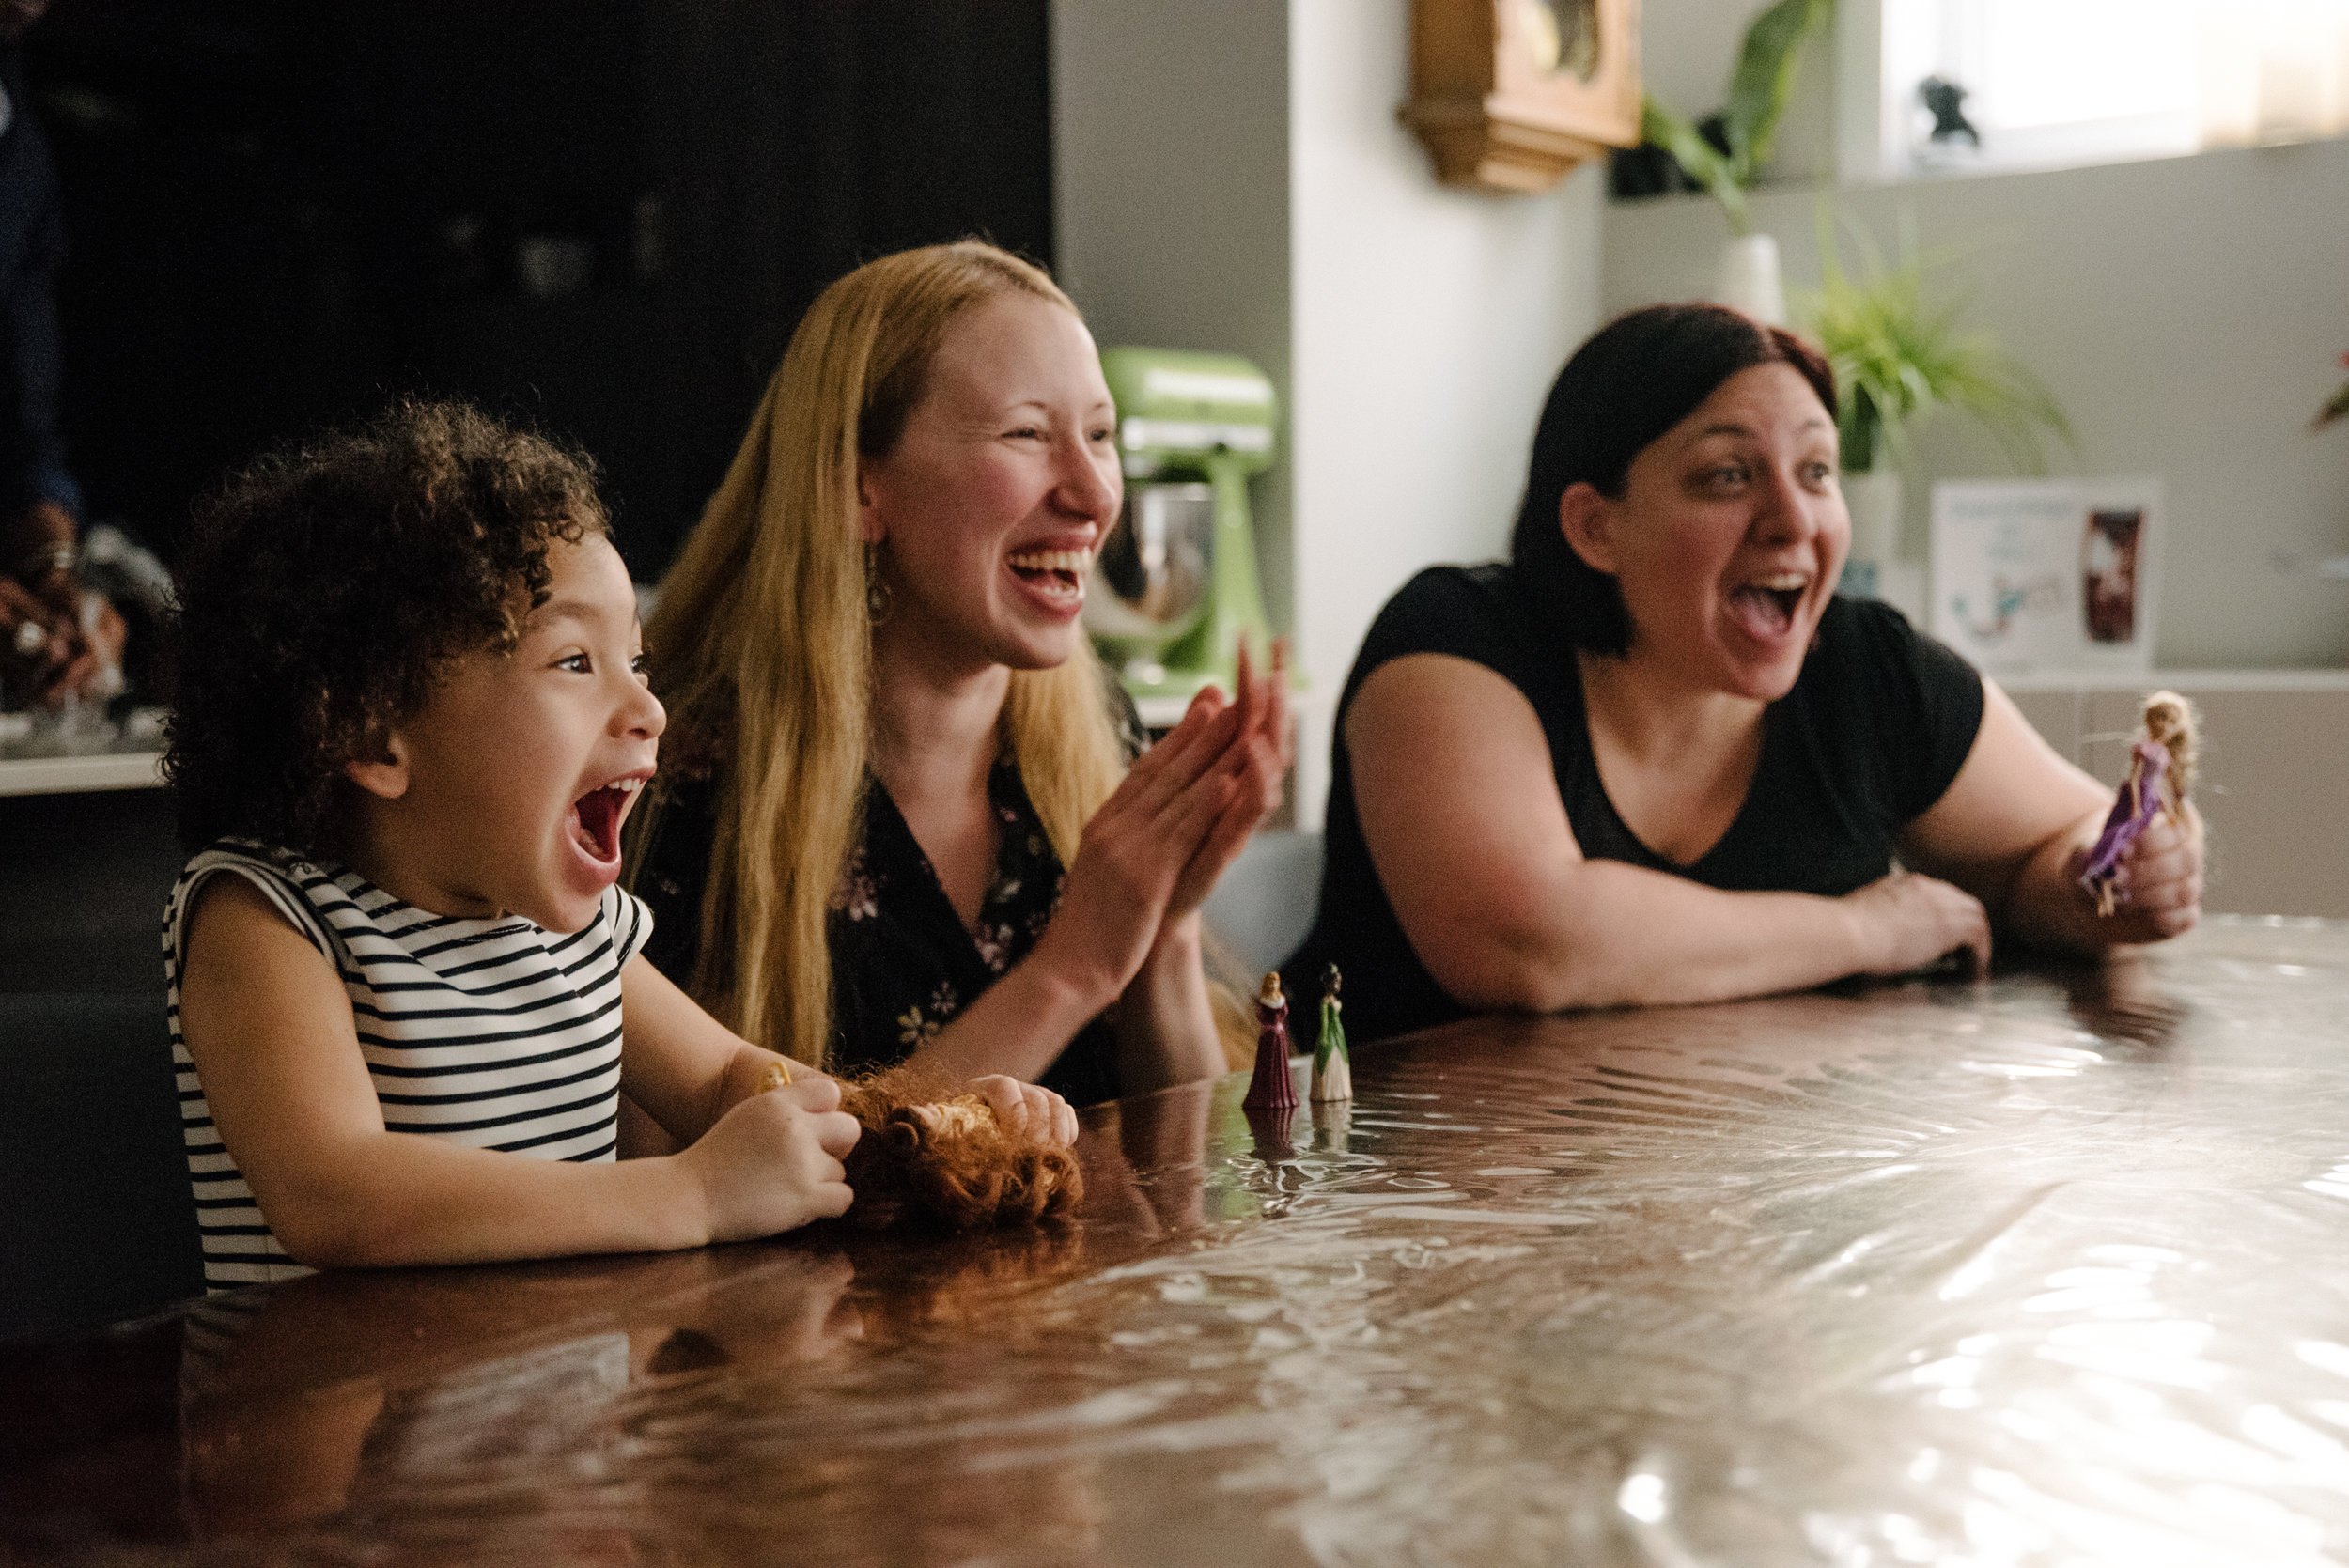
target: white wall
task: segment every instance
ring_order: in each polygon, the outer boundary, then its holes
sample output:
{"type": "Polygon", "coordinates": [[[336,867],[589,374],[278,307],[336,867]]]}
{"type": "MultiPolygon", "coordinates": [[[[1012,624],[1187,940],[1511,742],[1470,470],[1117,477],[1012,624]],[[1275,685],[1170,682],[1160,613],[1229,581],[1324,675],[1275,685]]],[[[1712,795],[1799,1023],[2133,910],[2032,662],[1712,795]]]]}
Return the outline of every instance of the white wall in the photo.
{"type": "MultiPolygon", "coordinates": [[[[1083,310],[1098,342],[1240,353],[1255,363],[1288,395],[1291,349],[1288,38],[1286,7],[1278,0],[1059,0],[1052,8],[1055,258],[1059,280],[1083,310]]],[[[1268,606],[1277,627],[1290,627],[1289,467],[1282,462],[1251,489],[1268,606]]]]}
{"type": "Polygon", "coordinates": [[[1394,117],[1408,84],[1408,0],[1292,0],[1291,13],[1296,542],[1300,567],[1296,603],[1300,653],[1317,683],[1341,684],[1370,618],[1408,575],[1431,562],[1481,560],[1504,552],[1540,404],[1567,353],[1596,324],[1602,170],[1588,166],[1545,196],[1491,195],[1439,186],[1421,145],[1394,117]]]}
{"type": "MultiPolygon", "coordinates": [[[[2080,432],[2078,456],[2057,452],[2058,472],[2160,474],[2167,482],[2170,529],[2155,654],[2162,666],[2228,668],[2340,663],[2349,652],[2349,582],[2316,576],[2313,561],[2349,552],[2349,431],[2307,432],[2311,414],[2342,377],[2338,356],[2349,347],[2349,141],[2087,168],[1951,179],[1843,193],[1838,201],[1889,244],[1907,214],[1924,245],[1960,244],[1965,257],[1943,275],[1973,295],[1966,321],[1991,333],[2050,384],[2080,432]]],[[[1608,315],[1641,303],[1702,295],[1726,229],[1715,207],[1699,196],[1611,207],[1605,219],[1604,300],[1608,315]]],[[[1906,537],[1921,556],[1931,478],[2007,473],[1994,449],[1957,416],[1945,414],[1919,430],[1906,537]]],[[[1781,190],[1754,199],[1756,224],[1780,239],[1790,282],[1815,282],[1814,195],[1781,190]]]]}
{"type": "Polygon", "coordinates": [[[1376,610],[1420,566],[1498,554],[1515,511],[1533,422],[1550,378],[1597,318],[1602,174],[1586,169],[1548,196],[1486,195],[1439,187],[1424,152],[1394,116],[1408,89],[1408,0],[1064,0],[1054,8],[1057,247],[1063,275],[1101,339],[1237,350],[1255,359],[1282,384],[1289,413],[1283,459],[1255,492],[1268,599],[1315,688],[1300,759],[1300,816],[1317,823],[1326,782],[1327,712],[1376,610]]]}

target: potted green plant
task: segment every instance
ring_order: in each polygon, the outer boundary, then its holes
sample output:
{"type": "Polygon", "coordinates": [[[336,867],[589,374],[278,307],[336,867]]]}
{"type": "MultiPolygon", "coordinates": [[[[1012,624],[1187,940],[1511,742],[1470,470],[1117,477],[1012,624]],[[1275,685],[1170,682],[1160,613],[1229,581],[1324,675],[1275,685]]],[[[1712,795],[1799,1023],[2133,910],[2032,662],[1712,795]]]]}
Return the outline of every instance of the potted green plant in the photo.
{"type": "Polygon", "coordinates": [[[1937,303],[1928,297],[1928,274],[1950,258],[1948,252],[1927,253],[1906,234],[1897,261],[1888,265],[1865,229],[1846,221],[1859,257],[1856,271],[1844,269],[1832,218],[1823,207],[1818,220],[1822,286],[1803,300],[1805,322],[1834,367],[1841,405],[1837,412],[1846,505],[1852,515],[1853,546],[1844,583],[1849,592],[1875,593],[1881,569],[1894,555],[1902,507],[1901,466],[1909,423],[1941,406],[1967,412],[1987,429],[2018,471],[2044,473],[2043,433],[2075,443],[2069,420],[2045,385],[1985,334],[1962,330],[1963,298],[1937,303]]]}
{"type": "Polygon", "coordinates": [[[1769,153],[1779,123],[1792,97],[1802,45],[1832,23],[1835,0],[1780,0],[1757,14],[1746,31],[1722,110],[1700,126],[1648,96],[1642,101],[1642,139],[1667,149],[1687,176],[1714,197],[1727,219],[1732,235],[1723,253],[1716,298],[1774,325],[1786,319],[1775,238],[1752,231],[1746,194],[1769,153]]]}

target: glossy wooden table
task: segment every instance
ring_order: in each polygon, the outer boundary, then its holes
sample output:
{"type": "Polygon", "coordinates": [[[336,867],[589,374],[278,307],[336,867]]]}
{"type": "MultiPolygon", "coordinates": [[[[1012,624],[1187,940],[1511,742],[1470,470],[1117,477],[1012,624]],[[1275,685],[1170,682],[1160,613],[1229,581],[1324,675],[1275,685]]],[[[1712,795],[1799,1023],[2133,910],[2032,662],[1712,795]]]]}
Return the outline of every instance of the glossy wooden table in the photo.
{"type": "Polygon", "coordinates": [[[1354,1105],[1252,1127],[1234,1079],[1094,1112],[1082,1146],[1091,1191],[1081,1224],[1054,1234],[925,1244],[817,1235],[687,1255],[310,1279],[92,1339],[0,1351],[0,1560],[116,1562],[1628,1563],[2317,1564],[2349,1555],[2349,928],[2222,922],[2168,951],[2105,970],[1817,994],[1725,1007],[1474,1023],[1361,1052],[1354,1105]]]}

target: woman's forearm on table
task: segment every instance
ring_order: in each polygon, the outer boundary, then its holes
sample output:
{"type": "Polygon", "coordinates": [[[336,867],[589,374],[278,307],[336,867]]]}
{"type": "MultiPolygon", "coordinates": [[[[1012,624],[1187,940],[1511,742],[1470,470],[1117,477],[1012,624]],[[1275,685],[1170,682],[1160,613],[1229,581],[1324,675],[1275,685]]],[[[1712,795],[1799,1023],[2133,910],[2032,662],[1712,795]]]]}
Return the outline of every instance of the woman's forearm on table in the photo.
{"type": "Polygon", "coordinates": [[[1205,983],[1198,917],[1170,923],[1123,993],[1106,996],[1071,968],[1059,965],[1049,940],[1033,952],[914,1053],[913,1059],[958,1079],[996,1072],[1034,1082],[1087,1024],[1112,1006],[1123,1083],[1132,1093],[1218,1075],[1225,1068],[1205,983]]]}
{"type": "Polygon", "coordinates": [[[1438,984],[1469,1007],[1548,1011],[1582,1007],[1702,1002],[1805,988],[1868,969],[1875,960],[1867,932],[1848,901],[1800,893],[1722,892],[1667,874],[1606,860],[1583,862],[1538,898],[1487,902],[1437,940],[1414,939],[1438,984]]]}
{"type": "Polygon", "coordinates": [[[2102,811],[2043,843],[2023,860],[2003,897],[1989,901],[2002,927],[2017,939],[2034,947],[2090,954],[2111,945],[2110,922],[2099,922],[2092,903],[2077,885],[2070,864],[2075,852],[2092,844],[2104,815],[2102,811]]]}
{"type": "Polygon", "coordinates": [[[1081,1030],[1117,999],[1074,967],[1057,963],[1049,937],[914,1052],[912,1059],[958,1080],[996,1072],[1032,1082],[1047,1070],[1081,1030]]]}
{"type": "Polygon", "coordinates": [[[1113,1016],[1119,1047],[1121,1086],[1127,1094],[1141,1093],[1220,1075],[1227,1069],[1208,997],[1203,961],[1200,917],[1194,913],[1167,924],[1136,977],[1127,986],[1113,1016]]]}

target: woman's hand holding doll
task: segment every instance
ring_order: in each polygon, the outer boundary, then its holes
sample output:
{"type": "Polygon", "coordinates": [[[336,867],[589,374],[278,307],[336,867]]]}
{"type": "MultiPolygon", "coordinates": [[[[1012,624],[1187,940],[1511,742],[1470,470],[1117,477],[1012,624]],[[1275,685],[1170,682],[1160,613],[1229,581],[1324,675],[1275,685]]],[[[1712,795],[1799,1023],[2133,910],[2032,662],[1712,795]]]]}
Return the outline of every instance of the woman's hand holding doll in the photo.
{"type": "MultiPolygon", "coordinates": [[[[2101,921],[2116,941],[2153,942],[2181,935],[2199,923],[2203,878],[2203,830],[2201,815],[2190,801],[2181,802],[2175,816],[2166,808],[2148,824],[2120,860],[2110,877],[2116,908],[2101,921]]],[[[2076,878],[2090,858],[2088,849],[2075,850],[2069,869],[2076,878]]]]}

